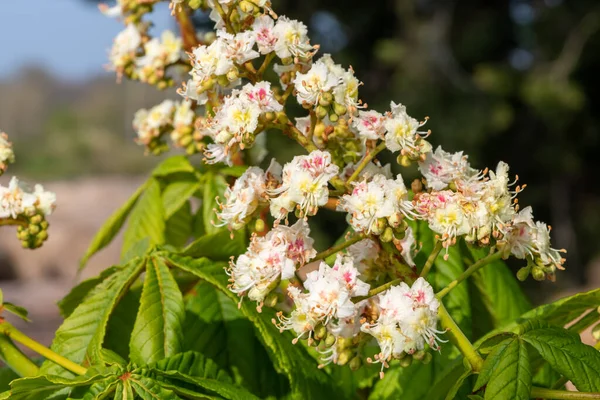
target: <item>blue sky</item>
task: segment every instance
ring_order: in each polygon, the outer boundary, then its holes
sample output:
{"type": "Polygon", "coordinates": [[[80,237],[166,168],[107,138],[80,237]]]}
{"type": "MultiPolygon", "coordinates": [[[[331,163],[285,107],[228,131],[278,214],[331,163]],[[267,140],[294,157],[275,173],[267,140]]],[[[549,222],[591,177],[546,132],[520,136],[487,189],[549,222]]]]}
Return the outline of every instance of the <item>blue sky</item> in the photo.
{"type": "MultiPolygon", "coordinates": [[[[41,65],[63,79],[74,80],[84,79],[92,75],[103,73],[103,66],[106,62],[106,55],[114,37],[123,27],[119,21],[108,18],[101,14],[93,3],[82,0],[20,0],[16,1],[0,0],[0,79],[4,79],[16,73],[24,65],[41,65]]],[[[156,25],[155,29],[159,32],[172,27],[172,17],[167,9],[167,3],[161,3],[159,12],[155,12],[152,19],[156,25]]]]}

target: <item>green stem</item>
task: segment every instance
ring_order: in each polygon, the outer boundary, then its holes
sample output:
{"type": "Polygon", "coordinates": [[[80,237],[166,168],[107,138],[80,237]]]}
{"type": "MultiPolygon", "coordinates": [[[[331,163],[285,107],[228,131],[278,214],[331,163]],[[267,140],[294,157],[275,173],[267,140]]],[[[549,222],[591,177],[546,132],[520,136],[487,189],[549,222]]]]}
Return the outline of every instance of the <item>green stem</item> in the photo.
{"type": "Polygon", "coordinates": [[[57,354],[48,348],[25,335],[8,322],[2,322],[0,325],[0,333],[5,335],[17,342],[18,342],[53,362],[78,375],[85,375],[87,369],[71,361],[64,357],[57,354]]]}
{"type": "Polygon", "coordinates": [[[266,55],[264,60],[257,72],[256,75],[259,80],[263,78],[262,77],[266,69],[270,64],[274,58],[275,57],[275,53],[273,52],[266,55]]]}
{"type": "Polygon", "coordinates": [[[421,272],[420,276],[422,277],[426,277],[443,247],[443,243],[440,241],[436,242],[436,243],[432,252],[429,256],[421,272]]]}
{"type": "Polygon", "coordinates": [[[355,180],[366,166],[376,157],[376,155],[386,148],[385,142],[381,142],[377,147],[364,157],[351,176],[349,177],[345,183],[348,188],[349,184],[355,180]]]}
{"type": "Polygon", "coordinates": [[[600,399],[600,393],[580,392],[563,391],[551,389],[542,388],[538,387],[532,387],[531,394],[532,399],[533,398],[552,399],[563,400],[561,399],[570,400],[600,399]]]}
{"type": "Polygon", "coordinates": [[[353,244],[358,242],[366,238],[366,234],[361,234],[353,237],[344,242],[334,246],[324,251],[317,254],[311,261],[312,262],[324,259],[352,245],[353,244]]]}
{"type": "Polygon", "coordinates": [[[6,219],[0,219],[0,226],[9,225],[18,225],[26,227],[28,225],[27,222],[19,219],[15,219],[10,218],[6,219]]]}
{"type": "Polygon", "coordinates": [[[475,372],[479,372],[481,369],[484,361],[472,344],[452,318],[441,301],[439,306],[438,314],[442,327],[447,330],[447,334],[450,340],[461,352],[465,358],[470,364],[475,372]]]}
{"type": "Polygon", "coordinates": [[[38,376],[39,370],[38,366],[34,363],[24,354],[21,351],[6,335],[0,333],[0,360],[1,360],[16,373],[21,377],[38,376]]]}
{"type": "Polygon", "coordinates": [[[501,258],[502,256],[502,252],[496,252],[485,257],[481,259],[472,265],[465,271],[455,280],[451,282],[446,287],[436,294],[437,298],[440,299],[444,297],[447,294],[455,287],[469,277],[475,272],[484,266],[488,264],[501,258]]]}
{"type": "Polygon", "coordinates": [[[367,295],[365,296],[360,296],[352,298],[352,301],[355,303],[376,295],[390,288],[390,287],[400,283],[404,281],[404,278],[398,278],[380,286],[369,291],[367,295]]]}

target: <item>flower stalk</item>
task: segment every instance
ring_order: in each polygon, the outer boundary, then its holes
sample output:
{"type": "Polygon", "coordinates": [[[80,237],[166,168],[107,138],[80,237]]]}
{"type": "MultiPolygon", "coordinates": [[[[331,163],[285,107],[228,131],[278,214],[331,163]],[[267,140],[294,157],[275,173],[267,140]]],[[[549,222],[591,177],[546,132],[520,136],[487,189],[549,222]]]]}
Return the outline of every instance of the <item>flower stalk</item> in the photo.
{"type": "Polygon", "coordinates": [[[478,270],[484,266],[495,261],[500,259],[502,256],[502,252],[495,252],[479,260],[462,273],[458,278],[448,284],[445,288],[438,292],[436,296],[440,299],[449,293],[452,289],[465,280],[478,270]]]}
{"type": "Polygon", "coordinates": [[[439,254],[443,248],[443,244],[441,241],[437,241],[432,252],[428,258],[421,272],[420,276],[425,278],[428,274],[439,254]]]}
{"type": "Polygon", "coordinates": [[[5,321],[0,324],[0,336],[4,335],[9,338],[25,346],[51,361],[78,375],[85,375],[87,369],[58,354],[27,336],[16,328],[11,324],[5,321]]]}
{"type": "Polygon", "coordinates": [[[21,377],[38,376],[39,370],[38,366],[29,359],[13,342],[9,337],[3,334],[0,334],[0,360],[6,364],[7,366],[21,377]]]}

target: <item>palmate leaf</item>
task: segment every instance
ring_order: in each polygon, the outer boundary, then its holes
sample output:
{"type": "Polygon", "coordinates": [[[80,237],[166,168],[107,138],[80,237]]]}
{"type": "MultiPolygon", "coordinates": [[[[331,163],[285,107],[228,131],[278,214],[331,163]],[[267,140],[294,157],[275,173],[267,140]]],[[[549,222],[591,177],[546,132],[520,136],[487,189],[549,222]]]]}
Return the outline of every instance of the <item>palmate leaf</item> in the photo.
{"type": "Polygon", "coordinates": [[[550,324],[563,326],[572,321],[591,308],[597,307],[600,302],[600,289],[596,289],[590,291],[563,298],[552,303],[540,306],[529,311],[520,316],[516,319],[498,329],[493,330],[477,341],[475,344],[477,346],[499,333],[507,331],[512,332],[519,332],[520,325],[532,320],[543,320],[550,324]]]}
{"type": "MultiPolygon", "coordinates": [[[[497,260],[485,266],[474,274],[472,278],[478,291],[478,299],[479,297],[492,318],[495,328],[503,326],[521,315],[531,309],[531,304],[520,287],[516,278],[503,261],[497,260]]],[[[477,248],[470,246],[463,246],[471,255],[474,261],[484,258],[488,253],[487,249],[477,248]]]]}
{"type": "Polygon", "coordinates": [[[179,209],[169,217],[166,221],[165,233],[166,243],[177,247],[181,247],[185,246],[192,235],[193,226],[192,228],[193,219],[190,202],[186,199],[179,209]]]}
{"type": "Polygon", "coordinates": [[[30,322],[30,321],[28,317],[28,310],[23,307],[14,304],[9,302],[5,302],[2,304],[0,304],[4,310],[16,316],[25,321],[30,322]]]}
{"type": "Polygon", "coordinates": [[[87,386],[99,381],[110,378],[110,376],[103,375],[85,376],[73,378],[65,378],[58,376],[47,375],[49,376],[43,376],[23,378],[15,380],[11,383],[11,394],[9,398],[12,400],[33,400],[48,399],[54,394],[68,388],[74,388],[83,386],[87,386]]]}
{"type": "Polygon", "coordinates": [[[168,183],[164,189],[162,195],[163,207],[165,211],[165,218],[169,218],[179,210],[194,194],[197,191],[201,188],[201,184],[194,174],[190,176],[182,177],[181,179],[168,183]]]}
{"type": "Polygon", "coordinates": [[[87,295],[99,284],[116,272],[122,269],[122,266],[113,266],[104,270],[97,276],[83,281],[77,285],[61,300],[57,303],[61,314],[65,318],[69,317],[79,304],[81,304],[87,295]]]}
{"type": "Polygon", "coordinates": [[[153,379],[135,374],[137,375],[131,375],[128,380],[133,390],[142,400],[177,400],[182,399],[172,391],[161,386],[160,382],[153,379]]]}
{"type": "Polygon", "coordinates": [[[503,342],[497,346],[496,350],[491,353],[486,360],[483,368],[475,386],[475,391],[487,383],[484,399],[494,400],[513,399],[524,400],[529,400],[532,383],[532,375],[529,357],[525,342],[518,337],[514,337],[503,342]]]}
{"type": "Polygon", "coordinates": [[[173,174],[190,173],[195,173],[195,168],[191,164],[189,160],[186,156],[180,155],[176,155],[168,158],[163,161],[153,170],[152,175],[155,177],[159,177],[163,178],[173,174]]]}
{"type": "MultiPolygon", "coordinates": [[[[292,336],[286,332],[281,334],[271,321],[275,316],[273,310],[265,308],[261,314],[257,312],[255,306],[244,301],[241,305],[241,310],[245,316],[253,322],[261,340],[269,350],[269,354],[276,370],[286,375],[290,381],[293,398],[325,398],[335,396],[331,379],[324,371],[317,369],[314,361],[302,346],[291,344],[292,336]]],[[[173,266],[189,272],[212,284],[235,301],[238,297],[227,288],[227,276],[223,271],[224,264],[205,259],[195,259],[174,255],[170,255],[167,263],[173,266]]]]}
{"type": "Polygon", "coordinates": [[[549,363],[552,368],[569,379],[580,391],[595,392],[600,392],[600,352],[593,348],[582,343],[578,335],[565,329],[551,325],[543,321],[532,320],[521,327],[523,331],[522,339],[536,349],[543,358],[549,363]]]}
{"type": "Polygon", "coordinates": [[[205,235],[190,244],[183,252],[184,255],[196,258],[205,257],[217,261],[228,261],[230,257],[242,254],[246,251],[246,236],[244,229],[233,232],[233,238],[231,238],[231,233],[226,230],[211,234],[205,235]]]}
{"type": "Polygon", "coordinates": [[[121,229],[130,213],[149,183],[147,181],[137,189],[135,193],[131,196],[125,204],[111,215],[96,234],[81,260],[80,263],[80,269],[84,268],[88,260],[96,253],[108,245],[115,237],[121,229]]]}
{"type": "Polygon", "coordinates": [[[153,364],[149,365],[149,368],[163,372],[176,371],[186,375],[199,378],[212,379],[228,383],[233,382],[228,373],[220,368],[214,361],[197,352],[189,351],[188,352],[180,353],[170,357],[161,360],[153,364]]]}
{"type": "Polygon", "coordinates": [[[215,361],[223,368],[231,372],[237,383],[247,388],[253,393],[261,397],[267,397],[272,396],[278,398],[289,392],[289,385],[286,378],[275,371],[261,342],[257,339],[252,323],[246,319],[237,307],[237,303],[205,281],[201,281],[196,286],[185,298],[186,306],[186,318],[184,328],[185,336],[183,349],[200,352],[215,361]]]}
{"type": "Polygon", "coordinates": [[[119,382],[116,387],[113,399],[116,400],[134,400],[135,396],[133,390],[129,381],[127,380],[123,380],[119,382]]]}
{"type": "Polygon", "coordinates": [[[150,257],[146,264],[146,272],[140,306],[131,337],[130,346],[130,360],[139,365],[152,363],[175,354],[180,350],[183,337],[182,326],[185,314],[182,296],[178,286],[169,269],[162,259],[157,257],[150,257]]]}
{"type": "MultiPolygon", "coordinates": [[[[115,307],[128,289],[137,278],[145,266],[145,260],[138,260],[127,265],[120,271],[112,275],[97,286],[93,290],[62,324],[57,331],[51,349],[55,352],[77,363],[93,364],[101,361],[100,352],[104,339],[109,318],[115,307]]],[[[41,373],[65,376],[73,376],[70,372],[55,364],[50,361],[45,361],[41,369],[41,373]]]]}
{"type": "Polygon", "coordinates": [[[394,365],[386,371],[383,379],[376,382],[370,395],[368,400],[391,400],[395,399],[412,400],[416,400],[423,399],[428,391],[433,380],[433,370],[431,365],[424,365],[415,363],[408,367],[403,368],[398,365],[394,365]]]}
{"type": "Polygon", "coordinates": [[[126,255],[133,246],[148,237],[147,248],[164,243],[165,223],[163,206],[160,185],[156,179],[151,179],[148,183],[145,191],[135,206],[130,216],[127,228],[124,235],[122,250],[122,256],[126,255]]]}
{"type": "MultiPolygon", "coordinates": [[[[106,330],[106,336],[103,345],[103,349],[102,358],[105,363],[111,364],[115,364],[115,355],[129,362],[129,344],[140,305],[141,293],[143,288],[139,280],[125,294],[114,309],[110,317],[106,330]],[[108,350],[114,352],[114,354],[109,354],[103,351],[108,350]]],[[[127,364],[120,362],[116,362],[119,364],[127,364]]]]}

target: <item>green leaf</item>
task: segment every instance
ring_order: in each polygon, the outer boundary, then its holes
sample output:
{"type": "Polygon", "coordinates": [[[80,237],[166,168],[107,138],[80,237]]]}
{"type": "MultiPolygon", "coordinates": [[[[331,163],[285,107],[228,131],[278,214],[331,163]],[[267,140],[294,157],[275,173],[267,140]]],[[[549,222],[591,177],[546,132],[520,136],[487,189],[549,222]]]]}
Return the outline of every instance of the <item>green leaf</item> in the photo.
{"type": "MultiPolygon", "coordinates": [[[[125,360],[129,361],[129,344],[140,305],[141,293],[143,288],[139,279],[122,298],[115,308],[110,318],[106,331],[106,335],[103,347],[112,351],[125,360]]],[[[113,363],[107,359],[102,352],[102,359],[107,363],[113,363]]]]}
{"type": "Polygon", "coordinates": [[[132,375],[129,379],[131,386],[138,396],[144,400],[176,400],[181,399],[174,392],[161,386],[160,382],[157,381],[150,378],[138,375],[132,375]]]}
{"type": "Polygon", "coordinates": [[[493,349],[486,358],[481,370],[476,381],[473,391],[477,391],[487,384],[492,375],[493,372],[502,357],[508,346],[516,340],[513,336],[496,344],[493,349]]]}
{"type": "Polygon", "coordinates": [[[201,188],[201,184],[194,175],[184,179],[171,182],[167,185],[162,194],[163,206],[165,213],[165,218],[169,218],[179,210],[194,194],[197,191],[201,188]]]}
{"type": "Polygon", "coordinates": [[[119,266],[113,266],[104,270],[98,276],[83,281],[76,286],[61,300],[57,303],[61,314],[64,318],[68,318],[77,307],[78,305],[82,303],[88,294],[99,284],[116,272],[123,268],[119,266]]]}
{"type": "Polygon", "coordinates": [[[202,208],[203,212],[204,229],[207,234],[211,234],[223,229],[215,226],[212,222],[217,222],[217,218],[214,210],[218,208],[217,197],[224,201],[224,192],[229,186],[222,175],[216,175],[212,173],[206,173],[205,178],[204,191],[202,208]]]}
{"type": "Polygon", "coordinates": [[[130,342],[130,360],[139,365],[152,363],[175,354],[180,350],[183,339],[182,325],[185,315],[183,300],[178,286],[169,269],[162,259],[153,257],[148,260],[140,305],[130,342]]]}
{"type": "Polygon", "coordinates": [[[12,303],[8,302],[4,302],[4,304],[1,304],[4,310],[5,310],[20,318],[25,321],[30,322],[29,318],[28,317],[28,311],[23,307],[15,305],[12,303]]]}
{"type": "Polygon", "coordinates": [[[532,376],[529,357],[526,345],[520,338],[514,338],[508,340],[506,344],[500,349],[497,356],[494,354],[495,365],[491,366],[492,370],[485,391],[485,399],[490,400],[495,399],[499,400],[510,399],[527,400],[530,398],[530,394],[532,383],[532,376]]]}
{"type": "Polygon", "coordinates": [[[135,193],[131,196],[125,204],[109,217],[100,229],[96,234],[81,260],[79,268],[83,269],[89,259],[96,253],[108,245],[113,240],[124,224],[128,216],[137,202],[139,198],[146,188],[149,182],[146,182],[137,189],[135,193]]]}
{"type": "MultiPolygon", "coordinates": [[[[496,328],[504,325],[531,309],[531,305],[521,289],[516,278],[503,261],[497,260],[487,265],[478,271],[473,276],[473,280],[485,307],[492,317],[496,328]]],[[[484,257],[489,253],[484,249],[467,246],[474,260],[478,260],[484,257]]]]}
{"type": "Polygon", "coordinates": [[[432,377],[433,371],[431,365],[423,365],[415,363],[404,369],[398,365],[390,367],[385,373],[384,378],[376,382],[370,395],[368,400],[391,400],[395,399],[410,400],[418,400],[423,399],[430,388],[429,386],[433,379],[432,377]]]}
{"type": "Polygon", "coordinates": [[[197,352],[187,351],[189,352],[180,353],[170,357],[161,360],[153,364],[148,367],[162,372],[173,371],[177,371],[183,374],[200,378],[213,379],[229,383],[233,381],[227,372],[219,368],[217,364],[212,360],[197,352]]]}
{"type": "Polygon", "coordinates": [[[11,383],[11,400],[32,400],[49,399],[50,396],[66,388],[71,388],[89,385],[93,383],[108,378],[102,375],[76,377],[72,379],[63,378],[59,376],[47,375],[49,376],[30,377],[18,379],[11,383]]]}
{"type": "Polygon", "coordinates": [[[7,391],[10,388],[9,384],[14,380],[19,378],[19,375],[18,375],[8,367],[2,367],[4,368],[0,368],[0,393],[7,391]]]}
{"type": "Polygon", "coordinates": [[[165,235],[167,243],[177,247],[181,247],[185,246],[192,235],[192,226],[193,218],[191,212],[190,202],[186,200],[180,208],[171,216],[166,221],[166,231],[165,235]]]}
{"type": "Polygon", "coordinates": [[[154,179],[149,181],[146,190],[135,206],[129,219],[128,226],[125,232],[124,237],[122,251],[122,255],[127,254],[128,250],[141,240],[147,237],[149,238],[149,247],[165,243],[164,233],[165,229],[164,213],[159,182],[154,179]]]}
{"type": "Polygon", "coordinates": [[[224,167],[219,169],[219,173],[226,176],[230,176],[238,178],[239,177],[244,174],[244,173],[248,168],[248,166],[239,166],[235,165],[237,166],[232,166],[224,167]]]}
{"type": "Polygon", "coordinates": [[[543,320],[553,325],[564,325],[572,321],[591,308],[596,308],[600,302],[600,289],[596,289],[591,291],[578,294],[560,299],[552,303],[535,308],[527,312],[508,324],[487,334],[476,342],[476,346],[493,335],[503,331],[518,332],[520,325],[532,320],[543,320]]]}
{"type": "Polygon", "coordinates": [[[129,380],[123,380],[117,384],[115,391],[114,400],[134,400],[135,396],[129,380]]]}
{"type": "Polygon", "coordinates": [[[228,261],[230,257],[242,254],[246,251],[246,236],[244,229],[233,232],[233,238],[231,238],[232,233],[228,231],[221,231],[216,233],[203,236],[193,242],[183,251],[183,255],[190,256],[196,258],[204,257],[219,261],[228,261]]]}
{"type": "Polygon", "coordinates": [[[158,375],[172,379],[196,385],[202,388],[215,393],[226,399],[233,400],[253,400],[258,398],[246,390],[233,384],[209,378],[190,376],[175,370],[168,371],[152,370],[158,375]]]}
{"type": "Polygon", "coordinates": [[[548,324],[541,321],[532,321],[524,325],[522,338],[537,350],[542,357],[551,365],[553,369],[570,379],[579,391],[600,392],[600,352],[592,347],[582,343],[578,335],[565,329],[548,324]]]}
{"type": "MultiPolygon", "coordinates": [[[[292,344],[292,335],[288,332],[280,333],[271,321],[275,316],[273,309],[263,309],[263,313],[258,313],[254,305],[246,301],[241,303],[241,312],[252,321],[262,342],[269,351],[269,355],[277,371],[286,375],[290,381],[293,396],[297,398],[326,398],[330,396],[335,396],[331,379],[325,372],[316,368],[314,359],[309,355],[304,347],[292,344]]],[[[216,263],[207,259],[193,259],[170,254],[167,263],[183,270],[187,271],[212,284],[233,300],[237,301],[238,297],[228,289],[228,278],[224,271],[224,263],[216,263]]]]}
{"type": "Polygon", "coordinates": [[[448,392],[446,396],[445,400],[451,400],[455,399],[458,392],[463,385],[466,379],[474,373],[470,367],[469,369],[465,370],[458,378],[455,383],[448,392]]]}
{"type": "MultiPolygon", "coordinates": [[[[458,396],[460,390],[466,388],[454,385],[461,379],[467,380],[468,376],[463,378],[462,376],[465,372],[465,367],[463,358],[461,357],[456,358],[449,362],[444,357],[434,354],[434,357],[430,368],[432,371],[432,377],[430,387],[423,398],[430,400],[438,400],[445,399],[452,390],[456,390],[455,396],[463,397],[461,392],[461,396],[458,396]],[[439,370],[433,364],[442,362],[444,367],[440,372],[433,376],[435,370],[439,370]]],[[[421,385],[428,382],[420,382],[421,385]]],[[[407,384],[414,384],[413,382],[409,382],[407,384]]],[[[466,392],[470,393],[470,389],[466,392]]]]}
{"type": "Polygon", "coordinates": [[[514,338],[515,334],[511,332],[503,332],[498,334],[497,334],[488,338],[477,347],[478,352],[483,355],[491,353],[494,349],[499,344],[507,339],[514,338]]]}
{"type": "Polygon", "coordinates": [[[228,369],[235,378],[237,383],[247,388],[253,393],[263,398],[271,396],[278,398],[289,392],[289,385],[285,377],[276,373],[271,363],[267,352],[256,336],[253,325],[246,319],[237,307],[237,303],[205,281],[201,281],[186,295],[186,318],[184,326],[185,337],[183,348],[187,350],[193,350],[201,353],[215,361],[221,368],[228,369]]]}
{"type": "Polygon", "coordinates": [[[156,177],[164,177],[172,174],[181,173],[195,173],[195,168],[191,164],[186,156],[180,155],[172,156],[166,159],[162,162],[153,170],[152,175],[156,177]]]}
{"type": "MultiPolygon", "coordinates": [[[[79,364],[84,363],[93,364],[101,362],[100,352],[105,336],[108,321],[115,307],[141,272],[144,266],[144,262],[132,262],[120,271],[112,275],[97,286],[63,323],[58,329],[51,347],[53,351],[79,364]]],[[[72,374],[51,361],[45,361],[41,369],[41,373],[66,376],[72,376],[72,374]]]]}
{"type": "MultiPolygon", "coordinates": [[[[120,382],[119,378],[114,377],[107,379],[94,383],[90,388],[83,393],[82,400],[103,400],[111,398],[115,392],[120,382]]],[[[73,397],[73,394],[70,395],[73,397]]],[[[68,399],[71,400],[71,398],[68,399]]]]}

